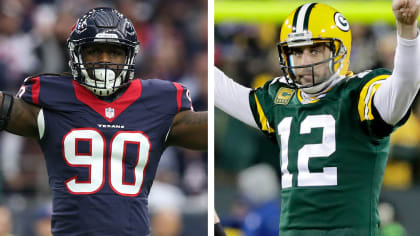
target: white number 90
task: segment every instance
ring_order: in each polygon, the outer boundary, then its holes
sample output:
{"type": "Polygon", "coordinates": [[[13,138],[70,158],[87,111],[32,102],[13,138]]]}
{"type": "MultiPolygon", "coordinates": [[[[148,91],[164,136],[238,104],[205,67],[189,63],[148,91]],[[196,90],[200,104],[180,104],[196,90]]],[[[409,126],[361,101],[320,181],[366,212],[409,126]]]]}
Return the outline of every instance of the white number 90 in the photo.
{"type": "MultiPolygon", "coordinates": [[[[151,146],[149,139],[145,134],[139,131],[120,131],[115,134],[111,141],[110,147],[109,168],[109,183],[111,187],[117,194],[127,196],[135,196],[140,193],[144,176],[144,171],[147,165],[149,158],[149,153],[151,146]],[[125,182],[125,168],[126,148],[127,144],[133,144],[138,146],[136,155],[137,159],[133,171],[134,179],[133,183],[129,183],[125,182]]],[[[98,130],[90,128],[84,129],[73,129],[63,137],[63,155],[64,159],[69,166],[78,167],[89,167],[89,178],[86,182],[78,180],[78,176],[73,176],[65,181],[65,185],[69,192],[73,194],[93,194],[100,190],[104,185],[106,172],[105,168],[106,164],[106,143],[103,134],[98,130]],[[84,141],[89,143],[89,153],[77,153],[77,146],[80,141],[84,141]]]]}

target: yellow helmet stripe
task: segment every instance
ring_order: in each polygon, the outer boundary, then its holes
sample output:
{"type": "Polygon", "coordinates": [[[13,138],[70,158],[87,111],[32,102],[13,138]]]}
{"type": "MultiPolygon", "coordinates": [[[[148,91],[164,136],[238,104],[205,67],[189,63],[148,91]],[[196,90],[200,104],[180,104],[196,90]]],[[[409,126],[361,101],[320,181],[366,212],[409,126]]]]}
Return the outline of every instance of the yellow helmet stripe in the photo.
{"type": "Polygon", "coordinates": [[[384,81],[390,75],[381,75],[376,77],[371,80],[366,84],[364,86],[361,91],[359,99],[358,108],[359,116],[361,121],[368,120],[373,120],[374,118],[372,112],[372,98],[376,91],[384,81]]]}
{"type": "Polygon", "coordinates": [[[305,4],[298,8],[296,12],[294,17],[293,32],[301,33],[308,30],[308,28],[309,16],[313,8],[316,4],[317,3],[307,3],[309,4],[305,4]]]}
{"type": "Polygon", "coordinates": [[[257,107],[258,114],[261,126],[262,127],[260,127],[262,131],[265,131],[269,133],[274,133],[274,129],[269,126],[268,120],[265,115],[261,105],[258,99],[258,98],[254,92],[254,96],[257,107]]]}

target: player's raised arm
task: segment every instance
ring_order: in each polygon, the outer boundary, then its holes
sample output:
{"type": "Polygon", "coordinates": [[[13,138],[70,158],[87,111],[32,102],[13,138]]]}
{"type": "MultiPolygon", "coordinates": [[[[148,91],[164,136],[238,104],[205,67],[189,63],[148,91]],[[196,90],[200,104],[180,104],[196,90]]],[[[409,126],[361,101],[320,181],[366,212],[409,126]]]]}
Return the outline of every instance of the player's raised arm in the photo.
{"type": "Polygon", "coordinates": [[[249,94],[251,90],[250,88],[247,88],[237,83],[228,77],[220,70],[216,67],[214,67],[215,91],[214,97],[215,101],[215,106],[233,117],[237,119],[254,128],[258,128],[256,123],[253,117],[249,102],[249,94]]]}
{"type": "Polygon", "coordinates": [[[420,86],[420,69],[419,65],[420,57],[420,38],[418,33],[417,20],[419,14],[420,0],[394,0],[392,6],[393,13],[396,19],[397,31],[398,35],[397,46],[394,61],[394,69],[391,76],[379,87],[374,98],[374,104],[383,120],[389,124],[394,125],[398,123],[408,111],[415,98],[420,86]]]}
{"type": "Polygon", "coordinates": [[[11,95],[0,92],[0,100],[2,101],[0,111],[0,122],[2,126],[1,128],[15,134],[28,137],[36,138],[38,137],[37,124],[37,116],[41,108],[27,103],[22,100],[11,95]]]}
{"type": "Polygon", "coordinates": [[[208,112],[194,112],[190,110],[186,110],[179,113],[175,116],[169,133],[166,141],[167,145],[179,146],[191,149],[200,150],[206,150],[208,138],[207,139],[208,131],[208,112]]]}

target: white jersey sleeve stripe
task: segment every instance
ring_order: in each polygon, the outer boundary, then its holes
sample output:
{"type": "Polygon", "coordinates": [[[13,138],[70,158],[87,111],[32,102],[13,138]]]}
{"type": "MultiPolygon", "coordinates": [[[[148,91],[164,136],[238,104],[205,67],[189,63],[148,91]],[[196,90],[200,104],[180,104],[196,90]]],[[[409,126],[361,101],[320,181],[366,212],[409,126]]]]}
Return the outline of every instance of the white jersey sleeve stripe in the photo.
{"type": "Polygon", "coordinates": [[[45,121],[43,111],[43,109],[41,108],[38,114],[37,119],[39,135],[40,139],[42,139],[44,135],[45,129],[45,121]]]}

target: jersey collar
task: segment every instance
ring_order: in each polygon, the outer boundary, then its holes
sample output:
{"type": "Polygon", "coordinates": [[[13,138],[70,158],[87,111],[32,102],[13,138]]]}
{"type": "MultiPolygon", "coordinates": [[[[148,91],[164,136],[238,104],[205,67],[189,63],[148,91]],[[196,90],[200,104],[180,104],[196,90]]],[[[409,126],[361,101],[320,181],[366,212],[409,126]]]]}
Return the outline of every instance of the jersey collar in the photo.
{"type": "Polygon", "coordinates": [[[297,93],[297,97],[300,103],[301,102],[303,104],[307,104],[314,103],[318,102],[321,98],[325,97],[328,93],[330,91],[339,83],[346,77],[342,76],[333,81],[329,86],[320,92],[315,94],[311,94],[305,93],[302,89],[298,89],[297,93]]]}
{"type": "Polygon", "coordinates": [[[73,81],[73,85],[76,97],[80,101],[95,111],[103,117],[109,122],[111,122],[127,108],[141,96],[142,88],[141,79],[137,79],[132,81],[127,89],[120,97],[109,103],[100,99],[90,91],[84,87],[74,80],[73,81]]]}

